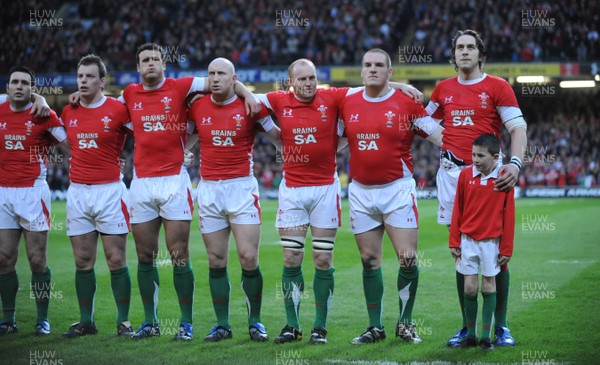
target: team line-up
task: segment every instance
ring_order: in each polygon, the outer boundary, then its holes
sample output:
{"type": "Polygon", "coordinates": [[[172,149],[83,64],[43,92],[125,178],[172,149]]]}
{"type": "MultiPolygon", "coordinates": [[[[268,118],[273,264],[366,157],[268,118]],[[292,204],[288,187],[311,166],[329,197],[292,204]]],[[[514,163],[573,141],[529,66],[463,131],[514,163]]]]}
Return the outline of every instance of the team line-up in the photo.
{"type": "Polygon", "coordinates": [[[258,184],[252,173],[252,150],[257,131],[285,153],[276,220],[283,252],[282,290],[287,322],[274,342],[278,344],[302,340],[298,309],[304,288],[302,265],[307,234],[311,229],[314,270],[315,317],[310,343],[327,343],[327,318],[334,289],[333,252],[337,229],[341,226],[340,186],[336,171],[336,152],[349,147],[351,183],[348,188],[350,226],[360,253],[369,326],[350,343],[363,345],[387,338],[382,321],[383,282],[381,269],[383,232],[387,232],[398,257],[399,318],[395,326],[395,335],[408,343],[421,343],[412,315],[419,277],[417,261],[418,213],[410,147],[416,134],[441,147],[440,166],[436,177],[439,203],[437,223],[449,226],[449,248],[456,265],[457,289],[463,321],[462,328],[447,342],[450,347],[480,347],[486,350],[515,344],[506,322],[509,281],[508,263],[513,251],[515,209],[513,187],[517,180],[526,143],[526,124],[512,90],[506,80],[485,73],[486,49],[478,32],[466,29],[453,36],[451,60],[458,74],[437,84],[425,109],[421,92],[407,85],[393,82],[390,56],[381,49],[369,49],[362,58],[363,88],[317,88],[316,66],[308,59],[295,60],[287,69],[292,90],[253,95],[237,79],[233,63],[222,57],[210,62],[207,77],[164,78],[165,64],[160,45],[150,43],[139,46],[135,55],[141,83],[128,85],[117,100],[104,95],[107,71],[102,59],[94,54],[82,57],[77,67],[77,90],[59,118],[34,91],[35,74],[21,65],[10,70],[7,96],[0,99],[0,287],[4,318],[0,323],[0,336],[17,332],[15,305],[19,283],[15,268],[22,234],[32,274],[31,285],[37,305],[36,335],[51,334],[48,312],[51,272],[46,259],[50,211],[50,193],[46,179],[46,154],[52,144],[64,145],[70,152],[70,184],[67,194],[67,232],[73,248],[80,319],[61,335],[68,338],[97,334],[94,312],[96,246],[100,236],[110,273],[117,314],[117,335],[140,339],[161,335],[157,314],[159,279],[156,263],[161,225],[173,266],[173,278],[181,313],[176,340],[193,340],[194,277],[188,251],[190,224],[196,199],[201,234],[208,254],[209,284],[217,323],[203,340],[211,343],[232,338],[229,310],[230,282],[227,269],[229,238],[233,232],[242,271],[241,280],[248,311],[249,338],[266,342],[269,337],[260,316],[263,281],[258,259],[261,218],[258,184]],[[131,229],[138,257],[137,275],[145,320],[136,331],[128,320],[132,279],[126,263],[126,240],[131,229]],[[134,137],[134,176],[128,193],[121,179],[120,160],[127,134],[134,137]],[[200,181],[194,193],[186,167],[196,156],[189,151],[199,142],[200,181]],[[510,163],[503,164],[499,138],[503,126],[511,134],[510,163]],[[478,278],[480,271],[483,302],[481,334],[477,336],[478,278]]]}

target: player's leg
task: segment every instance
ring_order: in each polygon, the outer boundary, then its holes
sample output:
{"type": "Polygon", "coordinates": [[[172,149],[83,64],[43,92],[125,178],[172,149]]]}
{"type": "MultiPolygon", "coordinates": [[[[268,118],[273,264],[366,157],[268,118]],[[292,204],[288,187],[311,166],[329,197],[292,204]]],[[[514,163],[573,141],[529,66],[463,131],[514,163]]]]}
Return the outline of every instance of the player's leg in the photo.
{"type": "Polygon", "coordinates": [[[461,234],[461,257],[456,264],[456,270],[464,275],[464,298],[465,314],[467,321],[467,334],[458,340],[456,344],[451,347],[473,347],[478,345],[476,323],[478,307],[478,275],[481,267],[482,255],[479,244],[467,235],[461,234]]]}
{"type": "Polygon", "coordinates": [[[507,315],[509,291],[510,279],[508,265],[503,265],[500,267],[500,271],[496,276],[496,296],[497,302],[494,317],[495,325],[495,344],[498,346],[515,346],[515,341],[511,334],[507,324],[507,315]]]}
{"type": "MultiPolygon", "coordinates": [[[[438,202],[437,223],[447,226],[448,232],[450,229],[454,200],[457,186],[458,176],[463,167],[457,166],[451,161],[442,156],[440,163],[440,167],[437,172],[436,177],[436,185],[438,196],[438,202]]],[[[456,347],[461,339],[467,336],[467,321],[464,308],[464,276],[459,271],[455,271],[455,276],[456,286],[462,320],[462,328],[456,332],[454,336],[448,341],[447,345],[451,347],[456,347]]]]}
{"type": "Polygon", "coordinates": [[[96,334],[97,330],[94,319],[94,304],[96,289],[96,278],[94,268],[97,252],[98,231],[94,231],[79,235],[70,236],[75,262],[76,269],[75,278],[76,293],[80,312],[80,318],[79,322],[72,325],[69,330],[63,333],[64,337],[70,338],[79,336],[96,334]]]}
{"type": "Polygon", "coordinates": [[[32,274],[31,285],[36,301],[37,317],[35,331],[36,335],[49,335],[51,332],[48,320],[48,310],[51,293],[51,271],[47,264],[47,253],[48,231],[31,231],[23,229],[27,254],[32,274]]]}
{"type": "Polygon", "coordinates": [[[496,287],[495,276],[488,276],[482,275],[482,283],[481,290],[483,299],[482,320],[482,330],[480,342],[480,346],[485,350],[493,350],[493,347],[491,339],[491,326],[496,305],[496,287]]]}
{"type": "Polygon", "coordinates": [[[229,300],[231,288],[227,268],[229,249],[229,239],[231,231],[228,218],[224,214],[225,207],[222,199],[229,198],[228,192],[223,191],[223,183],[201,180],[198,185],[196,194],[198,206],[198,223],[207,253],[209,265],[209,276],[208,280],[217,323],[203,340],[207,342],[214,342],[232,338],[231,327],[229,317],[229,300]]]}
{"type": "Polygon", "coordinates": [[[327,319],[334,291],[334,280],[333,251],[337,228],[318,228],[311,225],[313,258],[315,269],[315,274],[313,284],[315,300],[315,318],[311,335],[311,343],[327,343],[326,337],[327,333],[326,329],[327,319]]]}
{"type": "Polygon", "coordinates": [[[163,223],[165,228],[165,236],[173,267],[173,274],[174,286],[176,290],[180,305],[181,314],[180,323],[193,324],[192,314],[193,310],[194,278],[189,256],[189,241],[190,221],[174,220],[163,219],[163,223]]]}
{"type": "Polygon", "coordinates": [[[334,279],[333,252],[337,228],[341,226],[341,210],[340,187],[339,181],[337,179],[330,185],[312,187],[308,188],[313,191],[314,202],[311,207],[310,212],[313,258],[315,269],[315,275],[313,284],[315,300],[315,319],[310,341],[314,343],[326,343],[327,329],[326,331],[327,318],[334,290],[334,279]]]}
{"type": "Polygon", "coordinates": [[[382,211],[387,212],[383,216],[385,227],[396,253],[399,264],[397,283],[399,298],[399,317],[396,329],[396,336],[407,342],[418,343],[423,342],[416,332],[416,326],[411,318],[419,282],[419,271],[417,259],[418,229],[418,213],[416,197],[415,182],[412,178],[404,181],[400,180],[382,188],[377,196],[377,200],[382,211]]]}
{"type": "Polygon", "coordinates": [[[101,235],[105,255],[110,272],[111,280],[111,287],[117,310],[117,336],[133,336],[134,332],[128,317],[130,307],[131,289],[131,277],[127,263],[126,255],[127,237],[130,224],[129,205],[129,194],[123,182],[118,182],[100,185],[91,190],[89,206],[99,214],[93,214],[94,223],[97,230],[101,235]]]}
{"type": "Polygon", "coordinates": [[[259,341],[266,341],[268,337],[265,327],[262,323],[260,314],[262,302],[263,280],[262,274],[260,270],[258,254],[260,235],[260,224],[237,224],[231,223],[231,229],[235,238],[239,259],[242,270],[242,290],[246,299],[248,314],[249,333],[252,340],[259,341]]]}
{"type": "Polygon", "coordinates": [[[368,188],[353,182],[348,187],[349,214],[352,234],[353,232],[359,250],[363,271],[362,269],[363,286],[369,318],[369,327],[362,334],[351,341],[352,344],[360,344],[376,342],[386,338],[385,332],[382,321],[383,279],[381,266],[382,254],[382,242],[384,231],[383,216],[377,206],[379,189],[375,188],[368,188]]]}
{"type": "Polygon", "coordinates": [[[275,343],[281,343],[302,340],[302,333],[299,321],[299,313],[300,305],[304,290],[304,279],[302,269],[302,264],[304,256],[304,244],[308,228],[307,224],[295,227],[281,228],[279,230],[284,257],[284,264],[281,284],[285,310],[286,314],[286,325],[282,330],[279,336],[275,339],[275,343]]]}
{"type": "Polygon", "coordinates": [[[3,319],[0,323],[0,335],[3,335],[17,332],[15,312],[16,306],[16,298],[19,286],[17,274],[15,268],[19,253],[19,248],[21,233],[21,229],[3,229],[0,229],[0,296],[2,301],[3,315],[3,319]]]}
{"type": "Polygon", "coordinates": [[[497,260],[499,256],[499,238],[478,241],[478,245],[481,253],[482,281],[481,290],[483,298],[482,321],[482,331],[480,343],[481,348],[485,350],[493,350],[494,348],[491,339],[491,327],[496,304],[496,276],[500,270],[497,260]]]}
{"type": "Polygon", "coordinates": [[[111,287],[117,310],[117,334],[120,336],[132,336],[134,333],[128,318],[130,306],[131,290],[131,276],[127,264],[126,254],[127,238],[127,234],[106,234],[102,233],[101,237],[105,254],[111,277],[111,287]]]}
{"type": "Polygon", "coordinates": [[[294,188],[288,187],[284,178],[279,189],[278,210],[276,222],[280,237],[280,243],[283,249],[284,260],[281,283],[282,292],[286,317],[286,323],[279,336],[275,338],[275,343],[284,343],[294,341],[302,340],[302,333],[299,320],[299,309],[304,290],[304,280],[302,268],[302,264],[304,257],[304,251],[305,241],[308,229],[309,218],[305,203],[307,187],[298,187],[294,188]]]}
{"type": "Polygon", "coordinates": [[[153,336],[159,336],[160,332],[157,313],[159,288],[159,275],[155,263],[155,258],[158,253],[158,243],[159,233],[162,221],[159,215],[160,209],[157,203],[157,186],[160,186],[164,179],[160,178],[134,178],[131,183],[130,192],[131,206],[130,210],[131,228],[135,244],[138,261],[137,273],[138,285],[144,309],[144,321],[134,335],[133,339],[143,339],[153,336]]]}
{"type": "Polygon", "coordinates": [[[157,310],[158,304],[159,278],[158,272],[154,262],[155,257],[158,252],[158,238],[162,220],[158,217],[149,221],[141,223],[132,223],[131,228],[135,243],[138,260],[138,270],[137,279],[144,310],[144,322],[138,331],[141,339],[149,336],[142,336],[141,332],[157,334],[158,322],[157,310]]]}
{"type": "Polygon", "coordinates": [[[190,221],[178,220],[169,220],[163,218],[167,247],[169,251],[173,267],[173,280],[175,289],[177,294],[181,312],[180,321],[180,326],[175,338],[177,340],[188,341],[192,339],[193,331],[193,304],[195,284],[192,268],[189,256],[189,243],[190,221]]]}
{"type": "Polygon", "coordinates": [[[396,336],[400,337],[407,342],[418,343],[422,341],[416,332],[416,327],[413,321],[412,315],[418,287],[419,277],[419,270],[416,255],[418,239],[418,228],[399,228],[386,224],[385,227],[396,252],[399,264],[397,287],[399,295],[399,300],[400,314],[396,330],[396,336]]]}
{"type": "Polygon", "coordinates": [[[263,279],[259,264],[259,251],[261,216],[261,209],[259,199],[258,183],[254,177],[247,178],[235,179],[223,187],[227,197],[223,200],[225,207],[225,211],[229,212],[228,217],[235,240],[242,271],[242,290],[246,298],[248,314],[249,333],[251,340],[263,342],[269,338],[265,327],[261,322],[260,314],[262,302],[263,279]]]}
{"type": "Polygon", "coordinates": [[[478,274],[464,274],[464,297],[465,313],[467,320],[467,336],[463,338],[459,341],[458,346],[464,348],[477,346],[477,327],[476,329],[477,322],[478,300],[477,296],[478,292],[478,274]]]}
{"type": "Polygon", "coordinates": [[[193,207],[192,189],[190,179],[187,172],[176,175],[168,176],[157,179],[157,194],[160,198],[160,209],[159,213],[165,229],[165,239],[173,267],[173,282],[178,297],[181,313],[179,330],[175,337],[176,340],[188,341],[192,339],[193,331],[193,318],[194,277],[189,256],[189,238],[191,221],[193,216],[193,207]]]}
{"type": "Polygon", "coordinates": [[[209,267],[209,283],[213,305],[217,320],[217,323],[203,341],[212,342],[227,339],[232,337],[231,327],[229,315],[229,301],[231,286],[228,276],[227,267],[229,248],[230,226],[214,232],[202,234],[208,257],[209,267]]]}
{"type": "Polygon", "coordinates": [[[374,342],[385,339],[385,332],[383,328],[382,317],[383,292],[384,290],[381,265],[382,255],[382,240],[385,228],[381,225],[365,232],[354,234],[360,255],[363,269],[362,273],[363,281],[363,286],[369,318],[369,327],[361,336],[357,337],[352,340],[352,344],[358,344],[374,342]]]}

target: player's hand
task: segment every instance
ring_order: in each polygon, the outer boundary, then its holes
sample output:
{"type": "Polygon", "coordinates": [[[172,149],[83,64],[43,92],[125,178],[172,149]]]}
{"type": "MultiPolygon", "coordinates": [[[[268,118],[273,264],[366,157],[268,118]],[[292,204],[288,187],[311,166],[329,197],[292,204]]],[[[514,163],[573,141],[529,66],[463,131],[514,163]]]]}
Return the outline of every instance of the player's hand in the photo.
{"type": "Polygon", "coordinates": [[[194,160],[194,154],[190,151],[184,151],[184,166],[187,167],[191,166],[194,160]]]}
{"type": "Polygon", "coordinates": [[[406,84],[402,84],[400,87],[401,91],[408,96],[414,99],[417,103],[422,104],[423,104],[424,100],[424,96],[422,92],[415,88],[411,86],[406,84]]]}
{"type": "Polygon", "coordinates": [[[68,100],[70,105],[71,104],[73,106],[77,106],[79,103],[80,99],[80,95],[79,91],[73,92],[75,93],[70,94],[68,100]]]}
{"type": "Polygon", "coordinates": [[[459,248],[450,248],[451,254],[455,261],[456,262],[460,260],[461,256],[461,249],[459,248]]]}
{"type": "Polygon", "coordinates": [[[515,165],[511,164],[506,164],[501,167],[499,172],[499,176],[495,183],[495,190],[497,191],[508,192],[517,184],[518,180],[519,169],[515,165]]]}
{"type": "Polygon", "coordinates": [[[50,108],[45,99],[45,98],[40,95],[36,94],[35,99],[33,103],[32,108],[29,114],[30,114],[37,118],[46,118],[50,116],[50,108]]]}
{"type": "Polygon", "coordinates": [[[506,265],[510,261],[511,257],[509,256],[498,255],[498,259],[497,262],[499,266],[506,265]]]}
{"type": "Polygon", "coordinates": [[[252,93],[250,97],[246,97],[244,101],[245,106],[246,110],[246,114],[252,116],[260,112],[262,105],[258,100],[252,93]]]}

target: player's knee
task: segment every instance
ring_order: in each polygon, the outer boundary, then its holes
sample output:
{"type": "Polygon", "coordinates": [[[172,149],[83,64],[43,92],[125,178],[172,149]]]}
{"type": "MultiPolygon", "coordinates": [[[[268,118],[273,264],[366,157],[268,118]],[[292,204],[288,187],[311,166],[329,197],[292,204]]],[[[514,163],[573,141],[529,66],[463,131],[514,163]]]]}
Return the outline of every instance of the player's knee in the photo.
{"type": "Polygon", "coordinates": [[[488,293],[495,292],[496,288],[495,277],[485,277],[485,275],[482,279],[482,289],[481,289],[483,293],[488,293]]]}
{"type": "Polygon", "coordinates": [[[361,259],[363,270],[367,271],[377,269],[380,265],[378,257],[374,255],[369,255],[361,257],[361,259]]]}
{"type": "Polygon", "coordinates": [[[417,267],[417,261],[416,257],[402,257],[400,258],[399,259],[399,264],[401,269],[412,271],[416,269],[417,267]]]}
{"type": "Polygon", "coordinates": [[[17,259],[16,255],[13,257],[0,253],[0,274],[4,274],[7,273],[12,272],[15,270],[17,259]]]}
{"type": "Polygon", "coordinates": [[[239,255],[240,264],[243,269],[248,270],[252,270],[256,268],[258,263],[258,253],[256,252],[240,252],[239,255]]]}
{"type": "Polygon", "coordinates": [[[147,264],[151,265],[158,256],[158,252],[157,251],[147,250],[139,250],[139,248],[137,252],[138,262],[141,264],[147,264]]]}
{"type": "Polygon", "coordinates": [[[314,249],[313,254],[313,259],[315,267],[320,270],[327,270],[332,267],[332,265],[333,257],[332,252],[320,252],[314,249]]]}
{"type": "MultiPolygon", "coordinates": [[[[122,268],[126,265],[126,261],[124,256],[114,255],[110,257],[107,257],[107,264],[110,270],[112,271],[117,270],[122,268]]],[[[93,262],[92,265],[93,267],[93,262]]]]}
{"type": "Polygon", "coordinates": [[[30,268],[32,272],[44,272],[46,269],[46,258],[42,255],[33,255],[29,258],[30,268]]]}
{"type": "Polygon", "coordinates": [[[296,267],[301,266],[304,256],[304,252],[299,250],[285,249],[284,250],[284,266],[289,267],[296,267]]]}
{"type": "Polygon", "coordinates": [[[464,292],[464,293],[470,296],[476,296],[478,293],[478,285],[476,284],[470,284],[466,282],[465,281],[464,292]]]}
{"type": "Polygon", "coordinates": [[[209,253],[208,255],[209,267],[213,268],[217,268],[226,267],[227,265],[227,256],[225,255],[214,253],[209,253]]]}

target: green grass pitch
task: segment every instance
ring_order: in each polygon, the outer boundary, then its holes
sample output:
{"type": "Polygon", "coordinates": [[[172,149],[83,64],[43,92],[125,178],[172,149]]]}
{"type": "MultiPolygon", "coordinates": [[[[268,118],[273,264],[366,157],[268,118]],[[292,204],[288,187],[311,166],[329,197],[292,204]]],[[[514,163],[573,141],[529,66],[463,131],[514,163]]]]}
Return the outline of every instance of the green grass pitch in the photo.
{"type": "MultiPolygon", "coordinates": [[[[190,247],[196,283],[194,314],[195,337],[192,342],[182,343],[173,341],[179,322],[179,310],[172,282],[172,273],[163,239],[160,245],[159,261],[160,284],[159,315],[163,336],[138,342],[117,337],[115,327],[116,310],[110,288],[110,277],[100,244],[96,266],[98,287],[95,304],[99,335],[67,340],[59,335],[79,318],[74,282],[74,264],[70,244],[65,234],[65,203],[54,202],[52,208],[53,222],[49,245],[49,264],[53,272],[50,311],[53,335],[42,338],[34,337],[35,305],[29,290],[30,273],[23,245],[17,267],[20,283],[17,305],[18,334],[0,337],[0,363],[31,364],[277,364],[346,364],[447,363],[594,364],[600,357],[600,317],[597,312],[600,301],[600,224],[600,201],[596,199],[528,199],[517,201],[515,256],[511,262],[511,292],[509,304],[509,325],[518,345],[513,348],[499,348],[489,354],[478,350],[451,350],[446,347],[446,340],[459,328],[460,322],[452,262],[447,245],[447,229],[435,223],[436,200],[420,200],[419,262],[421,273],[414,315],[423,343],[416,345],[403,343],[394,337],[394,327],[399,314],[396,280],[398,265],[390,241],[384,241],[384,323],[389,337],[383,342],[362,346],[350,345],[350,340],[366,328],[368,320],[363,293],[359,254],[347,224],[347,202],[344,202],[344,225],[338,233],[335,252],[335,292],[328,324],[329,344],[320,346],[310,345],[307,341],[314,315],[312,288],[314,273],[309,248],[304,263],[305,290],[301,310],[301,322],[305,335],[304,341],[290,344],[252,343],[248,337],[245,305],[240,286],[240,270],[234,245],[231,245],[229,275],[232,282],[231,311],[234,339],[218,343],[203,343],[202,339],[215,322],[208,286],[207,256],[195,220],[192,229],[190,247]]],[[[262,318],[272,340],[286,323],[279,283],[282,269],[282,254],[274,225],[276,201],[264,201],[260,263],[264,278],[262,318]]],[[[136,328],[144,318],[137,284],[137,262],[133,240],[129,235],[128,262],[133,280],[130,320],[136,328]]]]}

